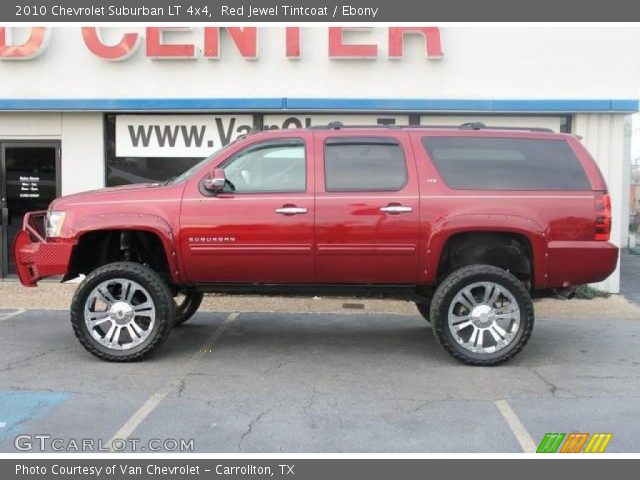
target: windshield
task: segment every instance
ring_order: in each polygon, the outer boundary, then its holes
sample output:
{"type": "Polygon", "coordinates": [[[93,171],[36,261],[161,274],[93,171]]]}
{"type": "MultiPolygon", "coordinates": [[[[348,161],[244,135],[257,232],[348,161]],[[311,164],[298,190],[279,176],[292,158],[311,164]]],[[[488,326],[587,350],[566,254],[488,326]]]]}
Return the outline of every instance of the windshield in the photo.
{"type": "Polygon", "coordinates": [[[239,137],[235,140],[213,152],[212,154],[204,158],[178,176],[170,178],[164,182],[164,185],[174,185],[179,183],[185,180],[190,177],[193,173],[201,168],[205,164],[218,155],[223,152],[236,142],[236,141],[243,137],[239,137]]]}

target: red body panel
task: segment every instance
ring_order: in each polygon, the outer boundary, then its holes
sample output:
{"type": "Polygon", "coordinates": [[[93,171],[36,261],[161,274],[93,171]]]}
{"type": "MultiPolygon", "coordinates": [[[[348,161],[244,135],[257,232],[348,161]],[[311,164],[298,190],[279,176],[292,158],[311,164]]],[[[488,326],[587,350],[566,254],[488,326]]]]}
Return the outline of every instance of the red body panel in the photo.
{"type": "Polygon", "coordinates": [[[306,192],[292,194],[274,193],[226,193],[215,196],[204,196],[199,190],[200,181],[209,171],[227,158],[246,146],[250,142],[240,142],[229,150],[225,156],[213,162],[211,166],[187,181],[182,204],[179,235],[181,258],[185,273],[190,283],[231,282],[256,283],[312,283],[314,276],[314,234],[313,153],[312,136],[309,132],[289,133],[285,131],[272,134],[269,138],[295,138],[305,141],[306,161],[306,192]],[[288,216],[276,213],[276,208],[289,207],[306,208],[308,213],[288,216]]]}
{"type": "Polygon", "coordinates": [[[578,241],[553,241],[549,243],[548,279],[547,284],[556,287],[561,287],[601,281],[610,275],[617,265],[618,259],[618,249],[608,242],[594,241],[590,242],[578,241]]]}
{"type": "Polygon", "coordinates": [[[550,275],[550,271],[582,271],[584,280],[578,275],[573,275],[573,285],[605,280],[615,269],[619,248],[608,242],[598,242],[598,249],[593,253],[601,258],[592,265],[574,257],[550,257],[549,242],[574,242],[578,244],[591,243],[595,233],[594,206],[596,191],[606,191],[606,186],[598,167],[585,149],[573,136],[548,133],[529,133],[501,131],[438,131],[428,130],[412,137],[420,182],[421,200],[421,235],[426,241],[419,283],[431,283],[435,280],[442,250],[448,239],[459,233],[480,231],[491,232],[509,232],[521,235],[528,240],[533,256],[534,284],[536,288],[552,288],[565,286],[566,282],[557,275],[550,275]],[[421,145],[422,138],[427,136],[463,136],[566,139],[575,151],[593,188],[593,191],[565,192],[559,191],[506,191],[456,190],[448,188],[421,145]],[[603,268],[603,263],[610,267],[603,268]]]}
{"type": "Polygon", "coordinates": [[[405,128],[399,129],[291,130],[265,132],[248,136],[226,148],[181,183],[169,186],[143,185],[113,188],[64,197],[53,202],[50,209],[67,211],[60,240],[36,239],[24,230],[16,239],[14,255],[22,283],[32,286],[39,278],[65,273],[73,247],[86,232],[114,229],[140,229],[155,233],[162,241],[173,281],[176,285],[209,283],[328,284],[382,284],[427,285],[435,282],[443,247],[453,235],[466,232],[511,232],[522,236],[531,247],[535,288],[559,287],[603,280],[617,267],[618,248],[606,241],[594,241],[595,226],[594,201],[607,188],[593,159],[575,137],[559,134],[516,131],[405,128]],[[577,154],[593,190],[568,192],[452,190],[445,184],[420,143],[428,135],[565,139],[577,154]],[[298,138],[306,142],[306,191],[293,194],[272,193],[204,195],[199,188],[202,180],[212,169],[237,152],[253,143],[276,138],[298,138]],[[323,146],[326,137],[346,136],[391,136],[401,144],[407,164],[408,182],[399,192],[325,192],[323,146]],[[305,214],[288,216],[275,213],[275,209],[290,206],[307,209],[305,214]],[[381,213],[380,208],[391,204],[412,207],[404,214],[381,213]]]}
{"type": "MultiPolygon", "coordinates": [[[[407,163],[408,181],[402,190],[391,192],[355,192],[337,193],[325,191],[325,171],[323,161],[316,162],[315,174],[316,200],[316,283],[384,284],[415,284],[417,279],[419,248],[420,205],[418,183],[411,145],[408,134],[400,132],[377,132],[376,137],[386,136],[399,140],[407,163]],[[411,207],[413,211],[399,214],[384,213],[380,208],[392,205],[411,207]]],[[[323,159],[324,142],[328,138],[355,136],[351,131],[329,131],[315,133],[316,158],[323,159]]]]}

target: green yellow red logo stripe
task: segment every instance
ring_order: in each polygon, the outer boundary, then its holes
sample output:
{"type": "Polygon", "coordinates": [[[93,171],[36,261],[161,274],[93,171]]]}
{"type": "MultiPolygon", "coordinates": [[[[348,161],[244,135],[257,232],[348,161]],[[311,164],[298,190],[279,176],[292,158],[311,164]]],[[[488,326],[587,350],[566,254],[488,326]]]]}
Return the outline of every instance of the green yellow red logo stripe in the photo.
{"type": "Polygon", "coordinates": [[[612,437],[612,433],[595,433],[589,441],[585,449],[585,453],[603,453],[608,445],[612,437]]]}
{"type": "Polygon", "coordinates": [[[539,445],[536,453],[555,453],[560,445],[566,434],[562,433],[546,433],[539,445]]]}
{"type": "Polygon", "coordinates": [[[612,437],[612,433],[588,433],[581,432],[577,433],[546,433],[537,448],[536,453],[604,453],[612,437]]]}

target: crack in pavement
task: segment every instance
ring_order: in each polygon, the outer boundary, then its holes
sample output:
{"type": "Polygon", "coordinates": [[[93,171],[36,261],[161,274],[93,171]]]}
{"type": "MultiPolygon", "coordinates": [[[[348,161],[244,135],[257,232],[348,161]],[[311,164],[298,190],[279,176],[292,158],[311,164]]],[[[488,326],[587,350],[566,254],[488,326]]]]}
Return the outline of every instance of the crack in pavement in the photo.
{"type": "Polygon", "coordinates": [[[557,392],[560,388],[537,371],[531,368],[529,370],[537,377],[549,388],[549,393],[550,391],[551,395],[555,397],[557,392]]]}
{"type": "Polygon", "coordinates": [[[588,379],[609,380],[611,379],[616,380],[636,380],[640,378],[638,375],[625,376],[603,375],[598,375],[585,374],[581,375],[578,375],[575,377],[580,378],[588,379]]]}
{"type": "Polygon", "coordinates": [[[239,441],[237,445],[238,450],[242,450],[241,445],[245,438],[253,432],[253,428],[256,423],[262,418],[266,415],[271,412],[272,408],[268,408],[261,413],[257,416],[249,423],[248,428],[241,436],[239,441]]]}
{"type": "Polygon", "coordinates": [[[177,395],[180,399],[182,397],[186,387],[186,381],[185,379],[181,379],[178,386],[177,395]]]}
{"type": "Polygon", "coordinates": [[[305,415],[309,415],[309,409],[314,406],[316,396],[320,393],[317,388],[311,385],[307,385],[307,386],[311,391],[307,400],[302,406],[303,411],[305,415]]]}
{"type": "Polygon", "coordinates": [[[45,356],[56,351],[64,350],[60,348],[53,348],[43,352],[10,362],[5,365],[0,371],[1,372],[7,372],[15,370],[17,367],[21,366],[21,364],[30,362],[31,361],[45,356]]]}
{"type": "Polygon", "coordinates": [[[280,369],[283,365],[283,362],[279,362],[277,365],[269,367],[262,372],[262,375],[265,376],[273,371],[280,369]]]}

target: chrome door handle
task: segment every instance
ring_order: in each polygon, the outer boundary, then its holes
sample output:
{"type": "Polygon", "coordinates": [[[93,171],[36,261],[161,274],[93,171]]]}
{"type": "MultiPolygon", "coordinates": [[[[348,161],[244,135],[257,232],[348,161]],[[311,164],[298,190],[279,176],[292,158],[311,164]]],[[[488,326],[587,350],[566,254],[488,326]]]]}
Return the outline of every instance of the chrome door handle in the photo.
{"type": "Polygon", "coordinates": [[[283,215],[289,215],[306,214],[308,210],[306,209],[308,208],[300,207],[295,207],[291,206],[293,207],[285,207],[277,208],[276,207],[275,212],[283,215]]]}
{"type": "Polygon", "coordinates": [[[387,205],[389,206],[379,208],[381,212],[396,214],[401,213],[408,213],[413,212],[413,208],[409,206],[399,205],[387,205]]]}

